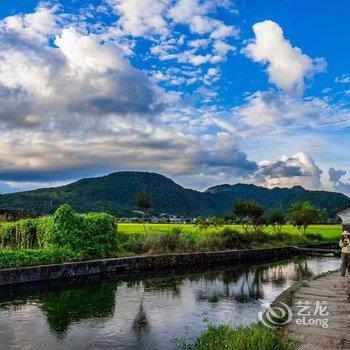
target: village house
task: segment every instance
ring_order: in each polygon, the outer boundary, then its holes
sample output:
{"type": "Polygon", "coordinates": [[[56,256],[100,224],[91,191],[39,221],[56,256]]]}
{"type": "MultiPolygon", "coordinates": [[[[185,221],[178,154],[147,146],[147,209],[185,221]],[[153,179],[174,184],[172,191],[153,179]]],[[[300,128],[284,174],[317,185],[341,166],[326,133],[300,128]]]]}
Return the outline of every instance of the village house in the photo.
{"type": "Polygon", "coordinates": [[[343,229],[344,230],[348,230],[350,233],[350,205],[347,205],[347,206],[340,208],[336,213],[336,215],[340,217],[342,221],[343,229]]]}

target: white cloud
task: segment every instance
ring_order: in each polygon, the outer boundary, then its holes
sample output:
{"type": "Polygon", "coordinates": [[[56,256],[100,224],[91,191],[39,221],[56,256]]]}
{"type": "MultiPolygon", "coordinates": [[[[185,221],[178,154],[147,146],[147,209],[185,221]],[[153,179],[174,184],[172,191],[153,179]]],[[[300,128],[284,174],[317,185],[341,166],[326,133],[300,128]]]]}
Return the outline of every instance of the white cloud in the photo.
{"type": "Polygon", "coordinates": [[[228,37],[233,37],[238,38],[239,30],[233,26],[226,25],[220,20],[213,19],[207,16],[214,7],[224,7],[228,5],[225,3],[206,1],[200,3],[198,0],[179,0],[169,11],[170,18],[176,23],[189,25],[192,32],[198,34],[204,34],[211,33],[210,37],[213,39],[224,39],[228,37]]]}
{"type": "Polygon", "coordinates": [[[287,94],[279,93],[269,91],[261,92],[259,91],[247,97],[247,103],[235,108],[234,109],[234,116],[247,125],[255,127],[257,132],[261,132],[260,128],[268,128],[272,131],[279,129],[284,130],[302,128],[308,127],[316,129],[328,128],[332,125],[332,128],[343,128],[349,126],[350,120],[350,111],[348,108],[334,104],[330,101],[319,98],[311,98],[307,99],[295,98],[287,94]]]}
{"type": "Polygon", "coordinates": [[[350,74],[343,74],[339,76],[338,75],[335,79],[335,82],[340,83],[344,83],[342,84],[349,83],[350,83],[350,74]]]}
{"type": "Polygon", "coordinates": [[[135,36],[143,36],[151,32],[156,32],[158,35],[167,36],[169,33],[168,25],[164,17],[169,4],[169,0],[107,0],[113,7],[115,11],[120,17],[119,24],[126,33],[135,36]]]}
{"type": "Polygon", "coordinates": [[[348,181],[341,179],[346,175],[347,171],[346,170],[330,168],[328,171],[329,181],[332,190],[339,192],[341,192],[349,196],[350,194],[350,184],[348,181]]]}
{"type": "Polygon", "coordinates": [[[311,157],[301,151],[293,156],[283,156],[278,160],[275,161],[265,160],[258,163],[259,168],[253,176],[252,178],[254,183],[268,187],[283,187],[302,186],[307,189],[316,190],[321,188],[321,182],[320,180],[322,172],[311,157]]]}
{"type": "Polygon", "coordinates": [[[34,13],[23,15],[16,15],[5,18],[1,21],[0,26],[0,31],[2,32],[6,31],[6,32],[15,34],[28,39],[33,39],[46,41],[48,35],[54,35],[57,31],[57,24],[55,18],[55,14],[58,9],[58,6],[55,6],[48,8],[43,5],[40,5],[34,13]]]}
{"type": "MultiPolygon", "coordinates": [[[[199,135],[192,118],[181,120],[181,110],[186,107],[178,104],[179,95],[170,92],[166,94],[143,72],[133,67],[115,40],[107,41],[108,35],[99,35],[69,24],[62,25],[52,9],[46,9],[52,18],[52,26],[44,25],[41,16],[23,14],[21,21],[27,24],[19,26],[7,25],[12,19],[8,18],[0,22],[0,126],[2,133],[0,144],[0,179],[4,181],[41,183],[47,179],[64,181],[93,173],[122,169],[151,170],[176,174],[194,173],[216,168],[227,174],[251,172],[255,163],[248,160],[246,155],[229,137],[219,132],[211,136],[210,143],[199,135]],[[167,119],[162,117],[169,112],[168,104],[173,106],[175,113],[167,119]],[[32,21],[37,17],[38,23],[32,21]]],[[[206,74],[199,70],[183,67],[182,69],[155,73],[154,81],[168,81],[172,84],[188,83],[192,79],[204,79],[204,75],[213,81],[220,75],[218,68],[208,69],[206,74]]],[[[215,125],[220,129],[230,129],[230,124],[220,123],[219,118],[212,117],[202,129],[215,125]]],[[[176,45],[176,41],[169,39],[168,45],[176,45]]],[[[193,54],[194,64],[200,58],[193,54]]],[[[196,118],[202,119],[201,113],[196,112],[196,118]]],[[[38,12],[44,11],[41,7],[38,12]]]]}
{"type": "Polygon", "coordinates": [[[188,42],[188,46],[191,48],[197,48],[195,49],[202,48],[206,48],[210,44],[210,40],[208,39],[195,39],[197,40],[192,40],[188,42]]]}
{"type": "Polygon", "coordinates": [[[313,59],[306,55],[297,47],[293,47],[289,41],[284,38],[284,34],[282,28],[276,23],[270,20],[267,20],[253,25],[253,29],[255,36],[254,41],[248,44],[243,50],[245,54],[256,62],[268,64],[267,69],[270,81],[277,85],[280,88],[294,95],[300,95],[304,92],[305,86],[305,79],[310,78],[316,73],[324,71],[326,67],[326,61],[322,58],[313,59]]]}
{"type": "MultiPolygon", "coordinates": [[[[46,41],[38,42],[32,35],[28,36],[27,32],[31,27],[18,27],[14,34],[12,26],[8,27],[5,25],[12,20],[8,18],[1,22],[0,43],[1,47],[0,62],[0,93],[2,97],[11,96],[11,108],[17,110],[15,117],[17,124],[26,123],[33,123],[32,115],[38,116],[35,120],[44,120],[43,113],[48,117],[56,110],[58,114],[67,115],[71,113],[84,113],[87,117],[91,112],[106,113],[113,111],[121,113],[148,113],[153,107],[159,89],[149,81],[146,74],[133,68],[118,48],[107,43],[102,44],[97,36],[90,34],[81,34],[73,27],[62,29],[54,41],[56,48],[48,42],[52,36],[51,32],[47,33],[46,41]]],[[[8,114],[8,123],[15,121],[7,111],[9,100],[2,99],[0,113],[5,119],[8,114]]],[[[32,27],[42,28],[41,16],[30,15],[32,27]],[[34,18],[39,18],[39,25],[35,25],[34,18]]],[[[22,22],[29,23],[25,15],[22,22]]]]}
{"type": "Polygon", "coordinates": [[[239,35],[239,29],[235,27],[226,25],[222,23],[219,23],[219,24],[216,28],[210,35],[211,38],[216,40],[220,40],[224,39],[228,37],[234,37],[238,39],[239,35]]]}
{"type": "MultiPolygon", "coordinates": [[[[210,17],[219,4],[215,1],[200,1],[200,11],[190,6],[184,10],[195,12],[196,20],[188,19],[186,24],[195,32],[186,36],[180,31],[173,31],[180,19],[170,21],[168,11],[175,2],[164,1],[149,3],[148,11],[141,11],[146,2],[113,1],[114,6],[120,5],[118,24],[88,24],[84,18],[61,14],[60,8],[40,6],[33,14],[11,16],[0,22],[0,128],[2,135],[0,142],[0,180],[9,181],[13,184],[33,182],[42,183],[49,179],[60,181],[121,169],[152,170],[183,178],[190,176],[206,179],[207,185],[224,180],[228,182],[251,179],[269,185],[294,183],[286,170],[300,169],[300,180],[308,186],[317,186],[317,168],[306,155],[298,155],[280,160],[283,164],[277,169],[278,161],[256,165],[239,146],[246,135],[279,128],[283,132],[292,127],[325,127],[331,124],[343,127],[349,124],[349,111],[321,99],[297,99],[283,93],[261,92],[251,95],[243,105],[236,107],[233,114],[216,106],[220,100],[219,90],[211,85],[220,78],[222,72],[219,66],[208,66],[226,60],[226,55],[236,49],[228,42],[239,35],[234,28],[210,17]],[[150,52],[163,60],[176,60],[185,64],[173,67],[168,62],[160,68],[152,63],[152,71],[142,71],[133,67],[130,61],[137,42],[132,36],[145,36],[155,42],[150,52]],[[179,85],[201,83],[192,87],[193,94],[180,90],[179,85]],[[179,91],[168,90],[166,94],[156,83],[179,91]],[[210,32],[200,25],[204,23],[211,28],[210,32]],[[206,103],[211,107],[197,107],[206,103]],[[139,9],[131,11],[134,5],[139,9]]],[[[226,6],[222,0],[219,6],[226,6]]]]}
{"type": "Polygon", "coordinates": [[[237,49],[232,45],[228,44],[220,40],[219,40],[214,43],[214,52],[221,56],[226,56],[230,51],[234,51],[237,49]]]}

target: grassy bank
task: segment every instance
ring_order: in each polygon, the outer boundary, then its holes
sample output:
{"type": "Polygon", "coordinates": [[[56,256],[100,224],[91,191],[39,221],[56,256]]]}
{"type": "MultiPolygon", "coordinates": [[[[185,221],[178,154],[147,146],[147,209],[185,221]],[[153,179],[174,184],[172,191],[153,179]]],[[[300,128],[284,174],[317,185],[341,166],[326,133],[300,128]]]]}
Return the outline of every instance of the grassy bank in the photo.
{"type": "Polygon", "coordinates": [[[182,228],[176,227],[168,231],[156,231],[133,233],[118,232],[118,252],[128,252],[137,254],[156,253],[179,252],[216,251],[218,250],[280,247],[284,246],[306,244],[326,241],[322,235],[309,233],[304,235],[281,232],[276,234],[261,232],[243,233],[230,228],[222,228],[215,231],[207,231],[185,232],[182,228]]]}
{"type": "Polygon", "coordinates": [[[26,249],[18,250],[4,249],[0,249],[0,269],[11,268],[15,268],[31,266],[43,265],[60,263],[81,260],[82,258],[80,255],[68,250],[51,248],[44,249],[26,249]]]}
{"type": "Polygon", "coordinates": [[[61,246],[54,245],[35,249],[26,249],[22,248],[16,249],[4,248],[0,248],[0,269],[5,268],[29,266],[64,262],[113,257],[121,257],[145,254],[156,254],[182,252],[218,251],[219,250],[279,247],[291,245],[314,243],[322,241],[322,236],[313,234],[308,234],[304,236],[289,233],[269,234],[263,232],[246,234],[230,229],[222,229],[215,232],[185,233],[178,228],[174,228],[169,232],[131,233],[115,232],[115,245],[110,247],[108,254],[101,249],[97,250],[98,246],[96,243],[99,239],[95,239],[89,244],[95,244],[95,248],[92,255],[90,246],[79,239],[79,243],[84,249],[73,248],[67,245],[61,246]]]}
{"type": "Polygon", "coordinates": [[[247,327],[242,326],[235,329],[230,328],[228,325],[223,325],[215,326],[209,325],[207,330],[200,335],[195,342],[190,344],[186,343],[179,345],[179,348],[185,350],[249,350],[296,350],[299,346],[299,342],[290,338],[283,332],[265,327],[261,325],[254,325],[247,327]]]}
{"type": "Polygon", "coordinates": [[[51,216],[29,219],[25,219],[15,222],[0,223],[0,268],[4,268],[56,263],[66,261],[73,261],[128,256],[139,254],[157,254],[179,252],[192,252],[275,247],[322,242],[338,239],[341,230],[340,226],[315,225],[310,226],[306,234],[302,234],[296,229],[291,226],[285,226],[276,231],[269,227],[262,227],[242,233],[242,226],[238,225],[229,226],[221,224],[215,228],[201,229],[193,225],[151,224],[126,224],[122,223],[118,224],[116,218],[106,213],[90,213],[83,215],[76,214],[71,206],[63,205],[51,216]]]}

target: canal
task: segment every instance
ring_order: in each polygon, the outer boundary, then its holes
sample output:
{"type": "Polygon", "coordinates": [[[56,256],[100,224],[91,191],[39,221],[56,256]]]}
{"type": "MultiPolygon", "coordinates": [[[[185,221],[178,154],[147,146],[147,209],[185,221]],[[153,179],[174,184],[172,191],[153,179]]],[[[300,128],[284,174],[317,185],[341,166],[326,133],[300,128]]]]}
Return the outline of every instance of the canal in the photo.
{"type": "Polygon", "coordinates": [[[328,257],[309,257],[257,265],[248,265],[201,270],[169,271],[151,275],[121,276],[96,276],[67,282],[55,281],[48,284],[40,283],[0,288],[0,349],[65,349],[133,349],[142,350],[173,349],[180,339],[192,340],[206,328],[205,319],[209,319],[212,324],[230,323],[233,327],[257,321],[258,313],[263,310],[281,293],[296,281],[324,272],[337,269],[339,265],[339,259],[328,257]]]}

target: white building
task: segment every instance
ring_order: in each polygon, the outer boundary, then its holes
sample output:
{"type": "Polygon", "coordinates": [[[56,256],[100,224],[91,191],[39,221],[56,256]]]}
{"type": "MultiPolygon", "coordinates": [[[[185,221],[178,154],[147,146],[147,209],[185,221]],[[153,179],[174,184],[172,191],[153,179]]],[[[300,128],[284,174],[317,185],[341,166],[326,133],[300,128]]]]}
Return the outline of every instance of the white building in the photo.
{"type": "Polygon", "coordinates": [[[338,216],[342,219],[343,228],[348,230],[349,232],[350,230],[350,205],[347,206],[342,208],[337,211],[336,214],[338,216]]]}

